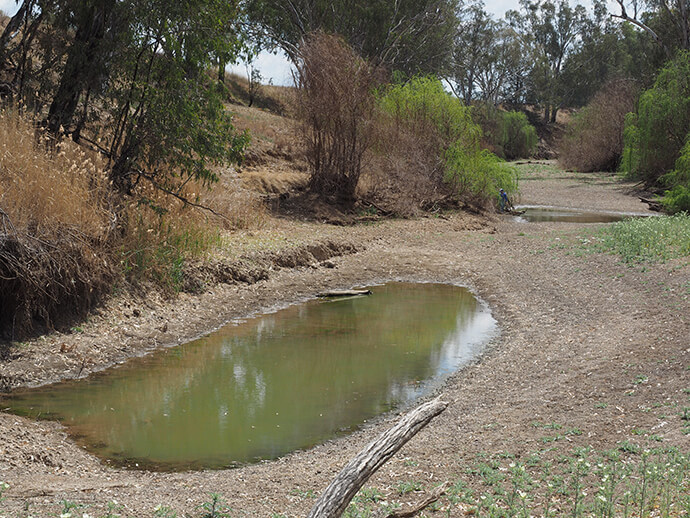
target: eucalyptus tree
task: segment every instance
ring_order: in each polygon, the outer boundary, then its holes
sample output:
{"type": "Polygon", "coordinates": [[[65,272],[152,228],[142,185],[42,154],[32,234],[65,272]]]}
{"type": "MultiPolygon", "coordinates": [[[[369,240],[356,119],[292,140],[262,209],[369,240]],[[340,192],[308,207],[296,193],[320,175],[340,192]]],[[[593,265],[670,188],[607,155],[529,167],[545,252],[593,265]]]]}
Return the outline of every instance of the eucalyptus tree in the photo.
{"type": "Polygon", "coordinates": [[[56,140],[67,135],[107,156],[113,186],[126,193],[143,178],[174,194],[177,185],[192,177],[211,182],[216,179],[209,166],[215,162],[240,160],[248,138],[233,130],[230,118],[223,108],[220,91],[207,72],[215,62],[237,55],[244,44],[239,2],[231,0],[23,0],[16,16],[12,18],[0,38],[0,74],[7,90],[23,106],[30,107],[56,140]]]}
{"type": "Polygon", "coordinates": [[[555,121],[557,112],[564,100],[560,90],[563,68],[568,57],[579,44],[586,18],[586,10],[581,4],[572,8],[566,0],[555,2],[550,0],[520,0],[521,11],[510,11],[505,15],[511,25],[521,36],[524,48],[528,49],[534,59],[534,63],[529,75],[528,94],[527,99],[543,106],[544,110],[544,121],[549,122],[555,121]]]}
{"type": "Polygon", "coordinates": [[[674,49],[690,49],[690,0],[648,0],[644,1],[632,0],[615,0],[619,11],[613,14],[613,17],[621,19],[634,25],[644,31],[670,56],[674,49]]]}
{"type": "Polygon", "coordinates": [[[484,9],[483,3],[479,2],[468,6],[460,12],[458,28],[454,44],[453,60],[449,72],[449,83],[456,95],[467,105],[478,95],[480,76],[483,69],[492,61],[496,42],[496,31],[498,24],[484,9]]]}
{"type": "Polygon", "coordinates": [[[298,0],[247,0],[246,6],[249,20],[260,27],[268,46],[280,47],[295,62],[299,61],[299,45],[306,35],[318,31],[339,35],[363,57],[408,75],[419,73],[437,73],[445,69],[451,57],[456,23],[456,0],[298,0]]]}

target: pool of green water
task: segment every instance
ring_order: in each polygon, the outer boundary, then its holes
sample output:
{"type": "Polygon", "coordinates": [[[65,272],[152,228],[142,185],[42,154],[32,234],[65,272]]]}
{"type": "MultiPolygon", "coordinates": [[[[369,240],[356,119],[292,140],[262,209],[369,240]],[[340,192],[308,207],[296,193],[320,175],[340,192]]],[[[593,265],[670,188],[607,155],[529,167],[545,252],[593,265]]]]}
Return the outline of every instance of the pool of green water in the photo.
{"type": "Polygon", "coordinates": [[[347,432],[382,413],[414,401],[479,354],[495,331],[495,321],[486,307],[464,288],[437,284],[393,283],[372,288],[371,296],[307,302],[223,328],[206,337],[132,361],[87,378],[14,393],[0,402],[1,406],[14,413],[35,418],[60,420],[80,445],[115,465],[158,470],[178,470],[227,467],[269,459],[311,446],[347,432]]]}
{"type": "Polygon", "coordinates": [[[605,212],[587,211],[572,209],[554,207],[536,206],[519,206],[518,210],[525,210],[524,214],[515,217],[518,222],[556,222],[579,223],[610,223],[620,221],[634,217],[644,217],[646,214],[638,213],[627,213],[605,212]]]}

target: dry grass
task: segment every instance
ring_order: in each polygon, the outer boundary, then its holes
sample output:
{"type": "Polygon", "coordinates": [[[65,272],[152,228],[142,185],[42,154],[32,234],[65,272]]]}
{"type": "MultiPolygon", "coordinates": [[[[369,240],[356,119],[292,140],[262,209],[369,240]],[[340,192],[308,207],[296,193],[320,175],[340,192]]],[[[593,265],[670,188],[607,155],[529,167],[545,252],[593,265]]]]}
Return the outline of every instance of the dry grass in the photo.
{"type": "Polygon", "coordinates": [[[98,157],[87,153],[71,142],[65,141],[55,149],[39,138],[32,124],[14,112],[0,113],[0,335],[11,338],[33,330],[37,322],[48,327],[88,310],[107,288],[114,269],[107,250],[113,215],[106,205],[108,187],[103,167],[98,157]]]}
{"type": "MultiPolygon", "coordinates": [[[[295,112],[295,96],[296,92],[295,87],[270,85],[261,84],[257,87],[252,106],[258,108],[272,112],[279,115],[289,116],[293,116],[295,112]]],[[[235,73],[230,73],[226,75],[225,84],[229,91],[232,101],[236,104],[240,103],[245,105],[249,105],[250,93],[249,82],[246,75],[235,73]]]]}
{"type": "Polygon", "coordinates": [[[0,206],[5,212],[17,232],[27,232],[36,237],[49,238],[59,231],[67,227],[92,238],[104,239],[108,231],[109,214],[105,207],[107,184],[103,164],[97,155],[88,153],[70,141],[64,141],[53,154],[36,144],[36,132],[32,124],[15,113],[5,112],[0,117],[0,206]]]}

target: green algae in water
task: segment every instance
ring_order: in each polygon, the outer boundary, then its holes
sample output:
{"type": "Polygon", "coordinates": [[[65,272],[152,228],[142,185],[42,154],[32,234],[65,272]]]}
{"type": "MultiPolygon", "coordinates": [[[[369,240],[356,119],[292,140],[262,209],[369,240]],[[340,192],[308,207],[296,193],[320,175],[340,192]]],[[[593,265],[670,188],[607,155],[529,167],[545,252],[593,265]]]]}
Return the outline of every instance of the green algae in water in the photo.
{"type": "Polygon", "coordinates": [[[85,379],[19,392],[2,402],[16,414],[60,420],[80,445],[116,465],[163,470],[220,468],[275,458],[295,450],[304,449],[354,429],[368,419],[415,400],[480,353],[495,328],[495,320],[467,289],[448,285],[393,283],[372,288],[373,296],[309,302],[224,328],[204,338],[147,356],[85,379]]]}

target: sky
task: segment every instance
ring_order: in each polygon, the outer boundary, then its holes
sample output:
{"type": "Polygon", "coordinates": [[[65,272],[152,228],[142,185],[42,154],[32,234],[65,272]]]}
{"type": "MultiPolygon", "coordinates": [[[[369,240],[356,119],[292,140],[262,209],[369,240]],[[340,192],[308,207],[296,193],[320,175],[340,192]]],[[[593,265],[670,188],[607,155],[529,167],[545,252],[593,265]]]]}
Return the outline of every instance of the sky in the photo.
{"type": "MultiPolygon", "coordinates": [[[[277,85],[285,85],[292,84],[292,79],[291,66],[285,56],[281,54],[276,55],[268,52],[262,52],[253,65],[261,74],[263,83],[271,82],[277,85]]],[[[520,8],[518,0],[485,0],[485,7],[487,11],[493,14],[498,18],[502,18],[507,10],[520,8]]],[[[14,14],[18,8],[16,0],[0,0],[0,10],[9,15],[14,14]]],[[[231,67],[232,71],[241,75],[247,75],[247,68],[245,64],[241,64],[231,67]]],[[[579,1],[584,5],[590,5],[587,0],[579,1]]],[[[575,0],[571,0],[571,4],[575,4],[575,0]]]]}

